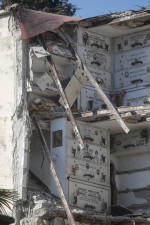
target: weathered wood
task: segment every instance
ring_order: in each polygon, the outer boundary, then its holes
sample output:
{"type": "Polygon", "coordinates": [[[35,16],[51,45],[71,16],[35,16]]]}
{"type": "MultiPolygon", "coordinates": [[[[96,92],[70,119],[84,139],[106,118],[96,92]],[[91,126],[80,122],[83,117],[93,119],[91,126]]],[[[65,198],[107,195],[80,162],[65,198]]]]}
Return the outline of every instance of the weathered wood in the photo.
{"type": "MultiPolygon", "coordinates": [[[[123,117],[128,116],[130,116],[130,114],[128,115],[129,114],[125,114],[123,113],[134,112],[136,116],[136,114],[141,115],[150,113],[150,105],[141,105],[143,106],[139,106],[119,107],[117,108],[118,112],[120,112],[123,117]]],[[[81,114],[82,117],[87,117],[95,115],[110,115],[112,114],[111,110],[107,109],[103,110],[104,109],[100,110],[97,110],[93,115],[93,112],[86,112],[81,114]]]]}
{"type": "Polygon", "coordinates": [[[60,195],[61,200],[67,215],[70,225],[75,225],[75,222],[72,214],[66,199],[64,194],[60,183],[58,177],[52,160],[51,159],[49,152],[50,152],[49,150],[46,142],[41,129],[36,119],[36,117],[33,117],[33,121],[38,133],[41,143],[42,148],[47,157],[48,160],[50,164],[50,169],[54,178],[56,185],[57,188],[60,195]]]}
{"type": "MultiPolygon", "coordinates": [[[[122,118],[127,117],[131,117],[132,116],[131,112],[126,112],[128,113],[123,113],[120,115],[122,118]]],[[[110,119],[114,120],[115,118],[115,116],[113,115],[109,117],[111,118],[110,119]]]]}
{"type": "MultiPolygon", "coordinates": [[[[63,89],[60,81],[59,78],[55,65],[51,56],[49,55],[50,56],[46,56],[47,60],[49,63],[53,76],[54,79],[57,87],[59,90],[61,96],[64,103],[64,107],[66,110],[66,111],[70,118],[72,124],[73,130],[79,142],[79,144],[82,150],[84,148],[84,144],[80,133],[76,122],[74,118],[68,102],[67,98],[63,89]]],[[[48,51],[48,46],[47,48],[46,43],[44,39],[43,40],[43,46],[46,51],[48,51]]]]}
{"type": "Polygon", "coordinates": [[[150,113],[150,109],[142,109],[144,110],[140,109],[142,110],[136,110],[135,112],[136,114],[145,115],[149,113],[150,113]]]}
{"type": "Polygon", "coordinates": [[[84,117],[82,118],[86,117],[90,117],[96,115],[112,115],[111,110],[105,109],[106,110],[101,109],[103,110],[98,110],[93,113],[92,111],[83,113],[81,113],[81,117],[84,117]]]}
{"type": "MultiPolygon", "coordinates": [[[[84,70],[86,74],[90,81],[93,85],[97,91],[101,96],[108,107],[111,111],[112,113],[115,117],[118,122],[125,132],[128,133],[129,131],[129,129],[124,122],[119,114],[110,101],[106,95],[98,84],[95,79],[89,71],[87,67],[86,68],[85,64],[83,64],[84,70]]],[[[75,53],[78,60],[80,63],[80,58],[78,54],[76,53],[75,53]]]]}
{"type": "Polygon", "coordinates": [[[97,110],[96,114],[97,112],[97,115],[100,115],[111,114],[111,110],[105,109],[107,110],[97,110]]]}
{"type": "Polygon", "coordinates": [[[93,116],[93,112],[85,112],[87,113],[83,113],[80,115],[84,118],[85,117],[89,117],[93,116]]]}
{"type": "Polygon", "coordinates": [[[141,105],[139,106],[131,106],[123,107],[119,107],[118,110],[120,112],[133,111],[142,110],[146,109],[150,109],[150,105],[141,105]]]}
{"type": "Polygon", "coordinates": [[[126,118],[124,118],[124,121],[128,123],[138,123],[138,119],[126,118]]]}
{"type": "Polygon", "coordinates": [[[62,34],[62,35],[67,43],[71,48],[75,55],[78,63],[79,68],[81,67],[82,69],[82,66],[86,75],[89,79],[92,84],[103,99],[106,104],[111,111],[112,113],[115,117],[118,122],[125,132],[128,133],[129,131],[129,129],[124,122],[119,114],[110,101],[106,95],[98,84],[94,77],[92,75],[89,71],[85,64],[82,61],[72,45],[70,44],[68,40],[65,36],[63,32],[61,30],[62,34]]]}

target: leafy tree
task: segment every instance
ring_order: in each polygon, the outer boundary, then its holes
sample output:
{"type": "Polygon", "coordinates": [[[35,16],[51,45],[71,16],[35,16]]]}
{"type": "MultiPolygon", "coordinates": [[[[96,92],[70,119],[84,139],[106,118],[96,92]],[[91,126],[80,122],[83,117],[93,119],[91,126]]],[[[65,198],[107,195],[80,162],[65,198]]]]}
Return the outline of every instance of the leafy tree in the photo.
{"type": "Polygon", "coordinates": [[[12,4],[18,3],[19,4],[24,7],[26,7],[30,9],[33,9],[39,11],[49,12],[57,14],[72,16],[74,15],[77,9],[77,7],[69,2],[69,0],[2,0],[2,8],[4,8],[12,4]]]}
{"type": "Polygon", "coordinates": [[[18,195],[16,191],[7,189],[0,189],[0,213],[2,213],[6,214],[6,212],[5,207],[11,210],[11,206],[9,206],[14,204],[12,203],[18,199],[18,195]]]}

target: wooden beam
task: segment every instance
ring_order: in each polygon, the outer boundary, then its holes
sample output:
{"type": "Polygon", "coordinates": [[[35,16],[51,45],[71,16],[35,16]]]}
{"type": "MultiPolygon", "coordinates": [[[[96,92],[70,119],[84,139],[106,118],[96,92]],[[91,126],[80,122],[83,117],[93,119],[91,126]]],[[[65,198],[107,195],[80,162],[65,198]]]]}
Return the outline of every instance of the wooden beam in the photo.
{"type": "Polygon", "coordinates": [[[85,112],[87,113],[83,113],[80,115],[84,118],[85,117],[89,117],[93,116],[93,112],[85,112]]]}
{"type": "Polygon", "coordinates": [[[102,110],[98,110],[96,111],[97,115],[103,115],[108,114],[112,114],[111,111],[112,110],[105,109],[107,110],[103,109],[102,110]]]}
{"type": "Polygon", "coordinates": [[[60,195],[61,200],[67,215],[69,223],[71,224],[69,225],[75,225],[75,222],[72,214],[66,199],[62,188],[56,172],[53,162],[51,159],[49,152],[50,152],[45,139],[43,135],[42,131],[37,121],[36,117],[33,117],[33,121],[38,133],[41,143],[42,148],[47,157],[48,161],[50,164],[50,169],[54,178],[56,185],[57,188],[60,195]]]}
{"type": "MultiPolygon", "coordinates": [[[[50,66],[51,71],[57,87],[59,90],[61,96],[64,103],[64,107],[66,110],[66,111],[70,118],[74,133],[75,133],[75,135],[79,142],[80,148],[82,149],[84,148],[84,144],[80,133],[78,127],[71,110],[69,105],[68,100],[63,89],[60,81],[59,78],[55,65],[53,61],[53,57],[52,59],[51,55],[47,55],[49,56],[46,56],[48,62],[50,66]]],[[[44,37],[43,36],[42,42],[43,46],[46,51],[48,51],[48,48],[45,41],[44,37]]]]}
{"type": "MultiPolygon", "coordinates": [[[[118,106],[117,111],[121,113],[134,112],[137,114],[148,113],[150,112],[150,105],[141,105],[139,106],[129,106],[119,107],[118,106]]],[[[100,109],[102,110],[97,110],[93,115],[93,112],[86,112],[81,114],[82,117],[88,117],[94,115],[110,115],[112,114],[111,110],[107,109],[100,109]]]]}
{"type": "Polygon", "coordinates": [[[118,122],[125,132],[128,133],[129,131],[129,129],[124,122],[119,114],[110,101],[106,95],[98,84],[94,77],[92,75],[89,71],[85,64],[82,61],[72,45],[71,45],[66,37],[62,31],[61,30],[62,35],[67,43],[70,47],[74,53],[76,57],[78,64],[79,68],[83,66],[84,71],[86,75],[89,79],[92,84],[103,99],[106,104],[111,111],[112,113],[115,117],[118,122]]]}
{"type": "Polygon", "coordinates": [[[129,131],[129,129],[124,122],[119,114],[110,101],[106,95],[98,84],[94,77],[92,75],[89,71],[87,67],[81,62],[81,60],[78,54],[76,53],[74,54],[76,55],[78,62],[81,64],[82,63],[84,68],[84,70],[86,74],[90,81],[93,85],[97,91],[101,96],[108,107],[111,111],[112,113],[115,117],[118,122],[125,132],[126,133],[130,132],[129,131]]]}
{"type": "Polygon", "coordinates": [[[136,114],[145,115],[150,113],[150,109],[144,109],[142,110],[143,109],[135,111],[136,114]]]}
{"type": "MultiPolygon", "coordinates": [[[[132,116],[131,112],[126,112],[128,113],[123,113],[120,115],[122,118],[127,117],[131,117],[132,116]]],[[[110,119],[114,120],[115,118],[115,116],[114,115],[110,116],[112,115],[108,116],[110,117],[110,119]]]]}
{"type": "Polygon", "coordinates": [[[120,112],[134,111],[141,110],[150,109],[150,105],[140,105],[138,106],[133,106],[119,107],[118,110],[120,112]]]}

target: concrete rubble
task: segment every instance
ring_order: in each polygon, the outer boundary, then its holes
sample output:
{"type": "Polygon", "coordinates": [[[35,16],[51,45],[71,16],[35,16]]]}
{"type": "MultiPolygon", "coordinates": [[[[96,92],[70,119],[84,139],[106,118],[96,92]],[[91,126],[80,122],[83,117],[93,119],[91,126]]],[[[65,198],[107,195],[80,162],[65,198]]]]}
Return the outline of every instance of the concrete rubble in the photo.
{"type": "Polygon", "coordinates": [[[20,196],[14,211],[16,224],[25,225],[67,225],[71,224],[82,225],[96,225],[101,224],[108,225],[150,225],[150,203],[149,190],[150,184],[149,179],[150,173],[149,158],[150,134],[149,130],[150,112],[150,86],[149,69],[150,57],[149,53],[150,43],[150,10],[130,11],[105,15],[84,19],[59,16],[21,8],[14,4],[8,11],[0,11],[0,24],[2,28],[0,35],[1,60],[0,65],[2,77],[0,80],[2,84],[4,99],[0,100],[0,124],[5,135],[0,134],[0,146],[2,150],[0,157],[0,164],[2,169],[0,176],[3,188],[13,188],[17,190],[20,196]],[[8,63],[7,68],[3,64],[6,59],[8,63]],[[8,169],[4,161],[8,162],[8,169]],[[67,198],[66,206],[64,203],[67,198]]]}
{"type": "MultiPolygon", "coordinates": [[[[49,194],[46,193],[40,194],[33,196],[31,200],[23,203],[21,207],[22,207],[21,211],[25,218],[20,220],[20,224],[23,225],[29,224],[32,225],[37,224],[42,225],[46,224],[67,225],[69,224],[67,219],[66,218],[66,214],[63,208],[60,200],[53,196],[49,194]]],[[[88,211],[83,210],[75,208],[71,208],[71,210],[74,216],[77,225],[94,224],[94,225],[99,224],[110,224],[128,224],[133,223],[133,219],[135,224],[148,224],[149,222],[149,213],[145,214],[137,213],[136,217],[132,217],[124,216],[117,217],[109,216],[99,215],[99,213],[88,211]]]]}

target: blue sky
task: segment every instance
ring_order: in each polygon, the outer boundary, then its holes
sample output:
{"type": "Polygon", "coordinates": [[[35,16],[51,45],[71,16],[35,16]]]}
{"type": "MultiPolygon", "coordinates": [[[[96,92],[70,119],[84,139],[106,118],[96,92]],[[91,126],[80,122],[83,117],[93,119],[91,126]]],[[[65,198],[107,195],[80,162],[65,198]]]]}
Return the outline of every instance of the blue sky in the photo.
{"type": "Polygon", "coordinates": [[[78,8],[82,8],[81,9],[77,11],[75,16],[80,17],[91,17],[99,15],[106,14],[111,13],[109,12],[123,11],[131,9],[134,10],[138,10],[139,8],[135,5],[138,5],[147,7],[149,6],[150,8],[150,0],[70,0],[69,2],[76,5],[78,8]]]}
{"type": "MultiPolygon", "coordinates": [[[[75,16],[80,17],[93,17],[98,15],[107,14],[112,12],[130,10],[128,9],[136,10],[140,9],[135,5],[138,5],[148,7],[150,8],[150,0],[69,0],[69,2],[75,5],[79,8],[81,8],[81,9],[77,11],[75,16]]],[[[0,1],[0,6],[1,4],[1,0],[0,1]]]]}

